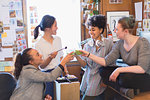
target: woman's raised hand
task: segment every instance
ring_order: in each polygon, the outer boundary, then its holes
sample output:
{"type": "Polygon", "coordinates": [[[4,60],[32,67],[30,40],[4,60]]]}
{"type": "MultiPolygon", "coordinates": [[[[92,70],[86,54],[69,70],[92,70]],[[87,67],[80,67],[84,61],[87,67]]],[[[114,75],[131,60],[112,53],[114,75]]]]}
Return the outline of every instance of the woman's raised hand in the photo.
{"type": "Polygon", "coordinates": [[[58,53],[58,51],[54,51],[56,52],[51,52],[53,53],[49,54],[49,57],[53,59],[54,58],[55,58],[58,53]]]}
{"type": "Polygon", "coordinates": [[[89,54],[89,52],[83,50],[80,50],[78,51],[82,52],[82,56],[83,56],[87,57],[89,54]]]}
{"type": "Polygon", "coordinates": [[[73,52],[71,52],[68,54],[62,59],[61,64],[62,66],[66,66],[64,65],[71,60],[75,59],[74,58],[73,52]]]}

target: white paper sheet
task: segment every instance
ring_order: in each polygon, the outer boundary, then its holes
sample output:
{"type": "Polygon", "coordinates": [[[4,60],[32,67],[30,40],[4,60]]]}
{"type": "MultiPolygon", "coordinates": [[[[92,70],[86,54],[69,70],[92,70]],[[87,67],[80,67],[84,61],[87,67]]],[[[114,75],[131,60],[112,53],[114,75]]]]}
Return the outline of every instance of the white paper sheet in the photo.
{"type": "Polygon", "coordinates": [[[138,2],[136,3],[135,4],[135,16],[136,18],[135,17],[136,21],[142,21],[142,2],[138,2]]]}
{"type": "Polygon", "coordinates": [[[3,52],[5,56],[5,58],[13,58],[13,48],[3,48],[3,51],[5,52],[3,52]]]}
{"type": "Polygon", "coordinates": [[[14,32],[16,31],[9,30],[4,30],[4,32],[2,35],[2,46],[12,46],[14,43],[14,37],[15,39],[14,35],[15,33],[14,32]],[[3,37],[3,35],[4,33],[5,35],[5,37],[3,37]]]}

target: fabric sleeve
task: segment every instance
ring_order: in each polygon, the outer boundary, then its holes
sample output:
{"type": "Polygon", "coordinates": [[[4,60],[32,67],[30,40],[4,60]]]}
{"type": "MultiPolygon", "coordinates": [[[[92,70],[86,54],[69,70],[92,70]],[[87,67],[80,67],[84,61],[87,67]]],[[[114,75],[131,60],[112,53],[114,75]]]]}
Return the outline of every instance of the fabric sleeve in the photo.
{"type": "Polygon", "coordinates": [[[106,40],[108,41],[108,42],[106,46],[107,46],[107,49],[106,52],[107,50],[106,55],[111,51],[114,44],[112,39],[110,38],[106,40]]]}
{"type": "MultiPolygon", "coordinates": [[[[62,46],[61,38],[57,36],[59,47],[61,50],[62,46]]],[[[63,54],[63,50],[59,51],[60,58],[61,57],[63,57],[64,53],[63,54]]]]}
{"type": "MultiPolygon", "coordinates": [[[[89,44],[86,43],[83,48],[84,51],[87,51],[87,45],[89,44]]],[[[82,60],[86,61],[86,58],[88,57],[80,56],[82,60]]]]}
{"type": "Polygon", "coordinates": [[[120,55],[120,50],[119,52],[120,46],[120,41],[119,41],[113,45],[112,49],[109,53],[105,58],[106,64],[106,66],[112,65],[119,57],[120,55]]]}
{"type": "Polygon", "coordinates": [[[55,79],[60,76],[62,72],[62,69],[60,67],[56,67],[54,70],[48,73],[44,72],[42,72],[39,70],[35,68],[30,68],[23,70],[23,73],[22,73],[25,79],[31,80],[35,82],[44,82],[57,80],[55,79]]]}
{"type": "Polygon", "coordinates": [[[150,44],[148,40],[144,38],[142,38],[140,43],[139,44],[138,58],[138,65],[142,67],[145,71],[146,72],[147,72],[150,66],[150,44]]]}
{"type": "Polygon", "coordinates": [[[35,47],[36,50],[41,54],[42,54],[42,52],[40,46],[41,45],[36,44],[35,47]]]}

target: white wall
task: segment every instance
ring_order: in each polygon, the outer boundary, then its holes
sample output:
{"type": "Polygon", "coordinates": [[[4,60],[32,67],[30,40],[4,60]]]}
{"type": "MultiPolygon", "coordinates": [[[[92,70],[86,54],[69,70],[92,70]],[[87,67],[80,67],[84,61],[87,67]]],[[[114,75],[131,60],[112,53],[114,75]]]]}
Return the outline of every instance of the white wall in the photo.
{"type": "Polygon", "coordinates": [[[38,13],[39,19],[39,23],[44,15],[48,14],[54,16],[56,18],[58,27],[57,34],[57,35],[61,37],[62,41],[62,43],[63,47],[67,46],[69,51],[69,49],[72,49],[79,48],[78,44],[81,40],[81,36],[80,16],[80,0],[27,0],[27,4],[28,6],[30,5],[34,6],[33,5],[37,6],[38,13]]]}

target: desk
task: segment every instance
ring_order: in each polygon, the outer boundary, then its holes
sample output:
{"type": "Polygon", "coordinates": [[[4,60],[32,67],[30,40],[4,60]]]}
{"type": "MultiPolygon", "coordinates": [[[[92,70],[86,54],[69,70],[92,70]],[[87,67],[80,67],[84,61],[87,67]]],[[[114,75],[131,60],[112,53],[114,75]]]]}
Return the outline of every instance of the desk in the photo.
{"type": "Polygon", "coordinates": [[[70,82],[72,83],[67,82],[59,83],[56,81],[55,82],[55,94],[56,92],[54,99],[57,100],[80,100],[80,82],[76,81],[78,82],[70,82]]]}

